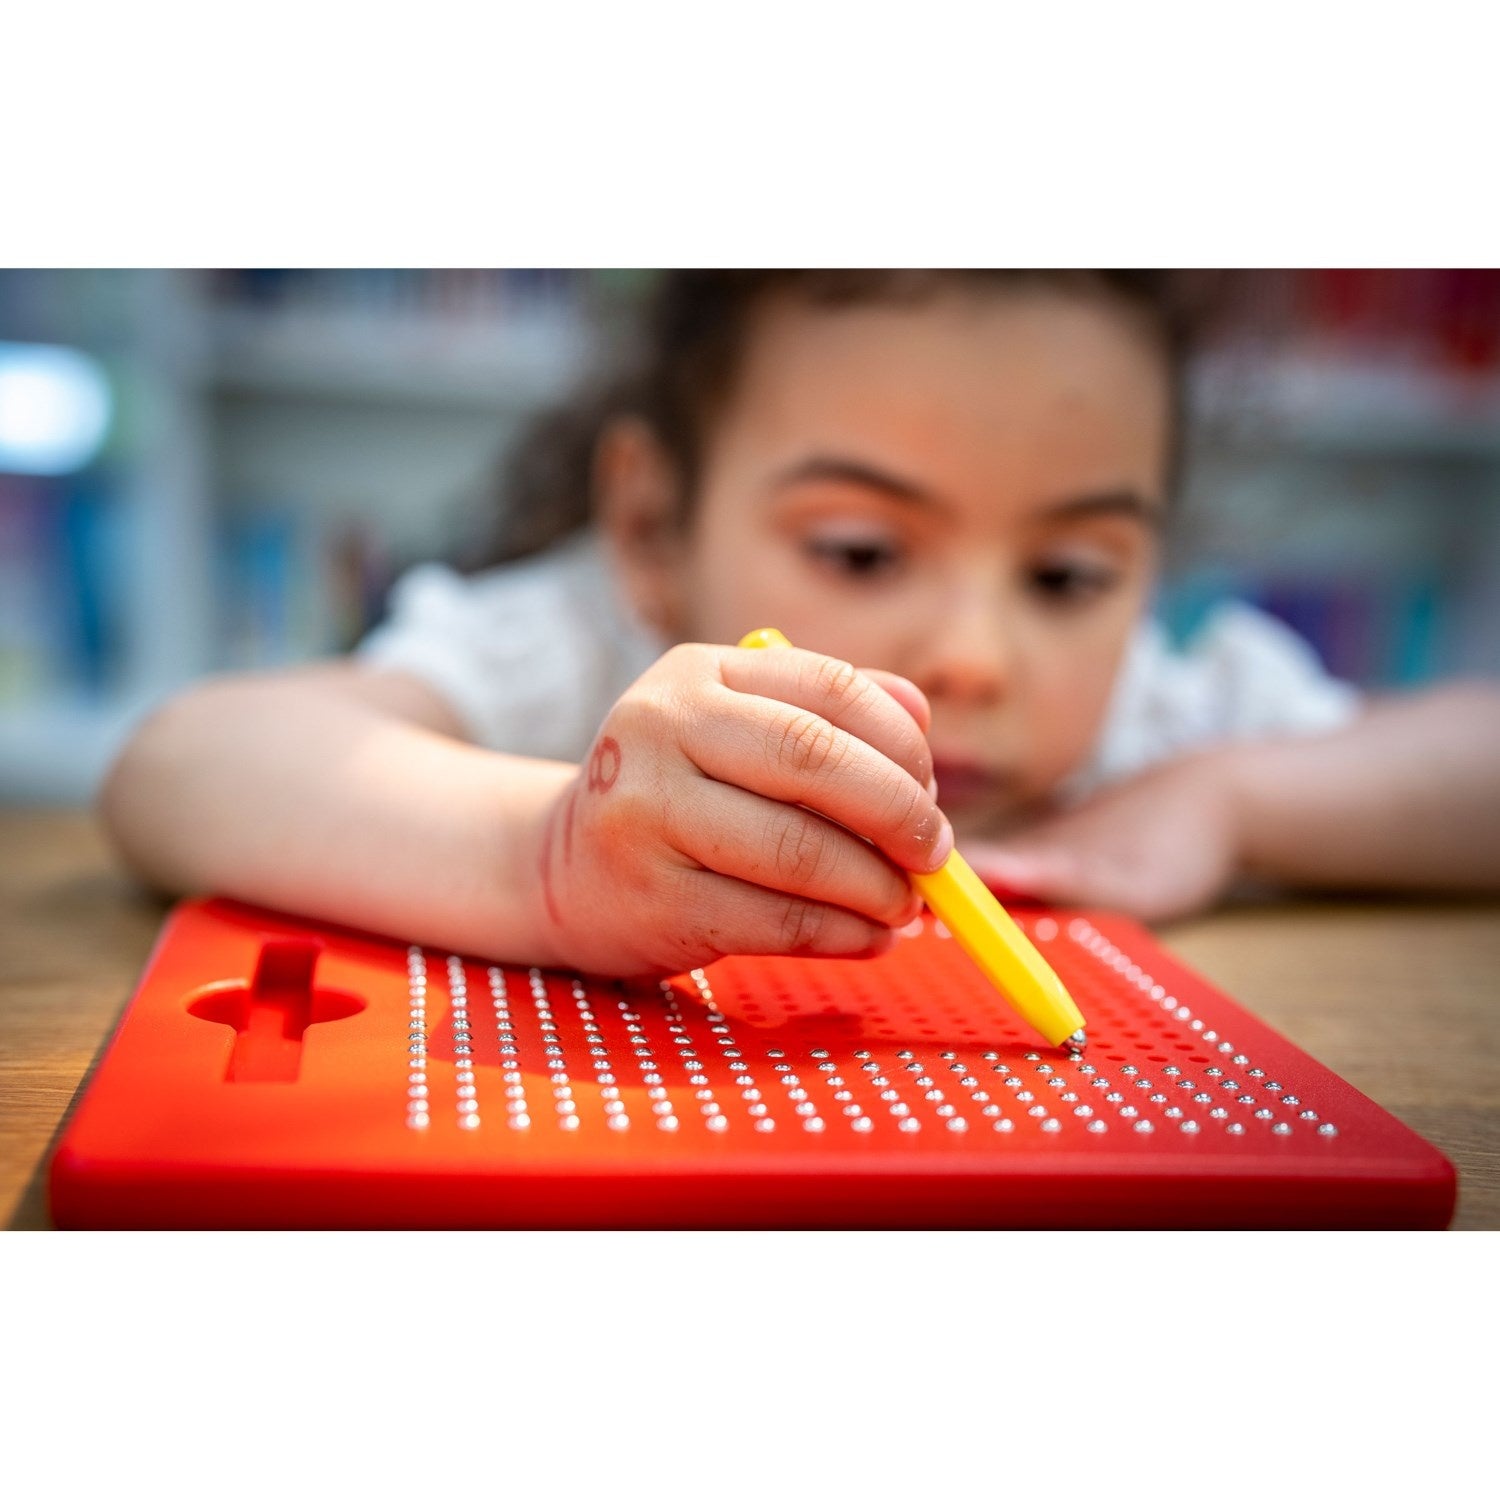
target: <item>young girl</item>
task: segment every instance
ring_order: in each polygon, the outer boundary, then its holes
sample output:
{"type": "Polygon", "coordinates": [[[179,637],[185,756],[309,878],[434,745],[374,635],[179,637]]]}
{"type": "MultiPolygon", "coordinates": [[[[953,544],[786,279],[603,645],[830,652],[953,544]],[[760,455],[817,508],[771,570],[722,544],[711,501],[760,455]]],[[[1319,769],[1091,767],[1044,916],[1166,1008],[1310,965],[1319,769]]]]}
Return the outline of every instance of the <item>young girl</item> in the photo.
{"type": "Polygon", "coordinates": [[[1223,612],[1191,656],[1173,656],[1144,617],[1169,504],[1180,426],[1183,332],[1166,277],[1149,272],[769,272],[686,272],[664,278],[627,374],[541,428],[514,471],[512,561],[467,578],[426,566],[402,581],[390,618],[348,662],[206,682],[169,703],[141,727],[106,781],[102,812],[124,855],[142,875],[172,892],[203,889],[488,958],[618,974],[678,972],[735,951],[867,956],[885,951],[920,909],[904,872],[939,866],[956,837],[981,875],[1005,890],[1163,919],[1210,904],[1241,874],[1309,887],[1472,888],[1500,885],[1500,692],[1471,684],[1377,704],[1328,679],[1296,637],[1245,607],[1223,612]],[[733,642],[762,625],[783,630],[796,650],[742,651],[733,642]]]}

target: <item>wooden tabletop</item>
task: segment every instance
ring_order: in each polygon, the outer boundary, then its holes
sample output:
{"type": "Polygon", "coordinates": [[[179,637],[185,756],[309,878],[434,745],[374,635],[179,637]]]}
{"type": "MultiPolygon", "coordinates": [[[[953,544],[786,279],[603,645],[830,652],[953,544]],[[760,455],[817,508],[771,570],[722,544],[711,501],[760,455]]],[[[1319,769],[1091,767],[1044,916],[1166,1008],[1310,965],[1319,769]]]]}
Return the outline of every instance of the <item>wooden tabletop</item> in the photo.
{"type": "MultiPolygon", "coordinates": [[[[1459,1170],[1459,1198],[1454,1228],[1500,1229],[1500,902],[1305,902],[1238,905],[1162,930],[1162,940],[1192,967],[1444,1151],[1459,1170]]],[[[0,810],[0,1222],[11,1228],[48,1228],[44,1174],[53,1143],[141,971],[167,907],[138,891],[115,865],[95,824],[81,811],[0,810]]]]}

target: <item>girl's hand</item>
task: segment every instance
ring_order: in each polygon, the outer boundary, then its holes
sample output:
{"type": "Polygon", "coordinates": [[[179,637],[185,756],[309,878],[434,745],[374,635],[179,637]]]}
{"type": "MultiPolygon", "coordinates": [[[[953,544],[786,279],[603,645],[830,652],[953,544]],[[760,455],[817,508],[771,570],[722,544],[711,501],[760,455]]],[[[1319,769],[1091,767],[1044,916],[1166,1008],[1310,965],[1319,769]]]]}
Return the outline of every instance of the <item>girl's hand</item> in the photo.
{"type": "Polygon", "coordinates": [[[809,651],[685,645],[673,649],[641,676],[613,707],[580,771],[550,805],[537,846],[538,930],[550,962],[601,974],[679,973],[735,952],[868,957],[885,951],[922,907],[903,870],[933,871],[952,848],[952,832],[932,795],[927,701],[911,683],[890,674],[869,672],[809,651]]]}
{"type": "Polygon", "coordinates": [[[1195,913],[1217,900],[1240,870],[1242,842],[1229,752],[1209,752],[1164,765],[1104,791],[1079,806],[1000,842],[965,841],[962,851],[978,875],[993,886],[1056,904],[1105,907],[1152,923],[1195,913]]]}

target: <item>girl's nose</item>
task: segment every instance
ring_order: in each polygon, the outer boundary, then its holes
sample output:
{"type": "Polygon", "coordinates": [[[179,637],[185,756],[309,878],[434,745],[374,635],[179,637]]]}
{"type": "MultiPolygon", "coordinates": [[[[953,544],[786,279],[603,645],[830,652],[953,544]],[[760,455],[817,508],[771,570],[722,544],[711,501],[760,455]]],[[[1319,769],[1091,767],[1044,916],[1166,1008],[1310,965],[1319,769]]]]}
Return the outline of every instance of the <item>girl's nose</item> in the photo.
{"type": "Polygon", "coordinates": [[[1013,644],[1003,610],[988,600],[950,598],[923,635],[916,653],[917,669],[908,674],[931,700],[986,708],[1004,699],[1014,676],[1013,644]]]}

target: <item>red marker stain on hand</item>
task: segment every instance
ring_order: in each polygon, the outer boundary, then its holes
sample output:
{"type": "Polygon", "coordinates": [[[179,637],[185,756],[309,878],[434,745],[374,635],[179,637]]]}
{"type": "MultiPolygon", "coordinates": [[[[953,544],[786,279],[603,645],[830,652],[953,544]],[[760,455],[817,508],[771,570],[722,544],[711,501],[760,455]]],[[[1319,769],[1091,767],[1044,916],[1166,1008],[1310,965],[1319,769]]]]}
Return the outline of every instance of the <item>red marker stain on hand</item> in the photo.
{"type": "Polygon", "coordinates": [[[608,792],[616,782],[621,768],[622,756],[618,743],[613,737],[604,736],[596,744],[589,760],[587,785],[591,791],[608,792]]]}
{"type": "MultiPolygon", "coordinates": [[[[560,804],[555,804],[549,812],[543,831],[539,859],[539,874],[547,913],[553,924],[560,926],[562,919],[556,898],[552,876],[552,859],[559,811],[563,821],[563,863],[570,862],[574,817],[578,788],[575,780],[560,804]]],[[[604,736],[596,744],[591,754],[587,769],[587,788],[602,794],[607,793],[617,782],[622,763],[622,754],[618,743],[613,737],[604,736]]]]}

